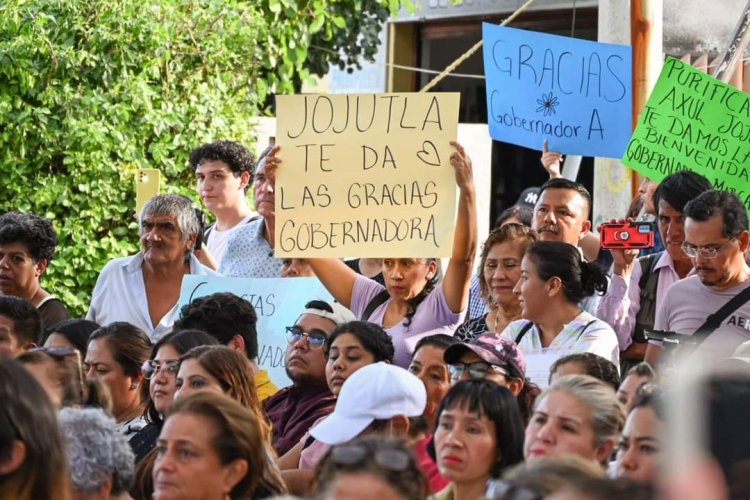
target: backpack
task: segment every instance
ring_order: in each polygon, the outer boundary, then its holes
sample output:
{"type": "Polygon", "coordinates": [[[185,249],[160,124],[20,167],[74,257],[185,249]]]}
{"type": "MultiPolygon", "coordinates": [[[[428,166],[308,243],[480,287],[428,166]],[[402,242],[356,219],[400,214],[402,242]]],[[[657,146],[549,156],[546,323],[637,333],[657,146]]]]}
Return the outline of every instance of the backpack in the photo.
{"type": "Polygon", "coordinates": [[[656,299],[659,277],[659,273],[654,271],[657,262],[664,252],[663,251],[645,256],[638,259],[642,270],[642,274],[639,280],[640,298],[640,308],[635,318],[635,324],[632,338],[633,342],[644,343],[647,341],[644,334],[644,330],[653,328],[655,320],[656,306],[656,299]]]}

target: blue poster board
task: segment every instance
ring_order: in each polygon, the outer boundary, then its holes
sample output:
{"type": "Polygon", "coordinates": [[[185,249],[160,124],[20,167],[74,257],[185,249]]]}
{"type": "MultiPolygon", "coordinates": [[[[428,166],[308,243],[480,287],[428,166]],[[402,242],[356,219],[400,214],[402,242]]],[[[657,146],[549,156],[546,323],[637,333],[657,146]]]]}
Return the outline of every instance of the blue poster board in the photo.
{"type": "Polygon", "coordinates": [[[291,383],[285,372],[284,361],[284,354],[287,344],[285,327],[293,325],[304,309],[304,305],[313,300],[333,301],[332,296],[316,278],[231,278],[215,276],[187,275],[183,280],[179,302],[180,308],[196,298],[219,292],[231,292],[249,301],[255,308],[258,318],[257,328],[258,334],[258,363],[260,367],[268,370],[271,379],[279,388],[287,386],[291,383]]]}
{"type": "Polygon", "coordinates": [[[550,150],[568,154],[618,158],[622,157],[631,134],[632,82],[631,47],[622,45],[607,44],[483,23],[484,57],[484,69],[486,81],[489,131],[493,139],[540,150],[547,138],[550,150]]]}

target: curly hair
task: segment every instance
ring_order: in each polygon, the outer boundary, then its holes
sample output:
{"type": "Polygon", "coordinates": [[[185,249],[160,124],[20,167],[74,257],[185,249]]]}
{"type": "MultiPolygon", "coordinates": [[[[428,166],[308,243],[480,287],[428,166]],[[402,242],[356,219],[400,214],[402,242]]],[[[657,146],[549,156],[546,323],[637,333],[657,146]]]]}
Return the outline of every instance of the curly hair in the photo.
{"type": "Polygon", "coordinates": [[[181,308],[179,319],[174,323],[173,331],[195,329],[204,331],[216,338],[218,342],[224,345],[228,344],[236,335],[240,335],[244,341],[246,355],[251,361],[258,356],[258,343],[256,326],[257,320],[257,314],[252,304],[246,300],[234,294],[227,292],[221,292],[197,298],[181,308]]]}
{"type": "Polygon", "coordinates": [[[620,377],[617,366],[607,359],[592,353],[587,352],[583,353],[576,353],[565,356],[558,359],[552,364],[549,370],[549,376],[550,380],[560,366],[570,363],[577,363],[582,366],[586,375],[589,375],[604,382],[610,386],[616,391],[620,384],[620,377]]]}
{"type": "Polygon", "coordinates": [[[13,211],[0,215],[0,245],[11,243],[20,243],[26,246],[32,259],[36,262],[42,260],[51,261],[53,257],[58,240],[53,224],[50,220],[31,213],[13,211]]]}
{"type": "Polygon", "coordinates": [[[236,142],[227,140],[223,140],[216,142],[205,144],[192,151],[189,160],[190,166],[194,170],[205,161],[221,161],[226,164],[235,176],[239,176],[242,172],[248,172],[252,179],[257,164],[255,156],[244,146],[236,142]]]}
{"type": "Polygon", "coordinates": [[[338,326],[327,338],[325,346],[325,354],[327,358],[335,339],[342,334],[351,334],[359,340],[365,350],[373,355],[375,362],[384,361],[393,362],[395,351],[392,339],[381,326],[373,323],[361,321],[352,321],[338,326]]]}
{"type": "Polygon", "coordinates": [[[94,408],[63,408],[58,414],[61,433],[65,445],[71,482],[74,489],[89,494],[96,492],[108,479],[112,478],[112,494],[116,495],[128,491],[133,485],[135,468],[134,463],[135,458],[126,437],[116,430],[116,422],[113,418],[105,414],[103,410],[94,408]]]}

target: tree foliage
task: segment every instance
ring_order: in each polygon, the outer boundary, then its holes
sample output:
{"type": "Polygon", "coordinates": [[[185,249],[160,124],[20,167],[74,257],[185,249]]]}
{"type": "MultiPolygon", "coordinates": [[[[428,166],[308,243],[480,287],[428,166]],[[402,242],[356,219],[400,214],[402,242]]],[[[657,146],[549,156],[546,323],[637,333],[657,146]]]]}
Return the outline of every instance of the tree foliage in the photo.
{"type": "Polygon", "coordinates": [[[0,192],[0,212],[11,210],[30,211],[53,219],[60,238],[58,250],[43,280],[44,287],[64,300],[78,316],[84,313],[100,268],[110,259],[136,252],[139,246],[134,211],[134,179],[137,168],[158,168],[162,173],[162,191],[193,195],[193,174],[185,166],[190,150],[205,142],[227,137],[251,145],[253,117],[270,94],[296,92],[310,74],[324,75],[331,64],[356,68],[361,58],[372,58],[377,50],[380,24],[402,4],[395,0],[0,0],[0,163],[4,187],[0,192]]]}
{"type": "Polygon", "coordinates": [[[324,76],[332,64],[342,69],[360,68],[363,60],[373,61],[380,42],[379,34],[383,24],[391,15],[396,14],[401,6],[412,7],[410,0],[259,0],[256,5],[264,19],[262,37],[261,64],[264,77],[259,82],[258,91],[263,98],[267,92],[290,93],[300,90],[301,83],[311,75],[324,76]]]}
{"type": "Polygon", "coordinates": [[[134,172],[139,168],[160,168],[163,177],[162,191],[185,191],[193,197],[193,174],[186,169],[186,158],[196,145],[217,138],[229,137],[248,142],[251,138],[251,117],[257,113],[254,86],[258,73],[257,39],[260,16],[250,3],[224,0],[6,0],[0,4],[0,162],[4,187],[0,192],[0,211],[14,210],[30,211],[53,219],[61,240],[43,284],[81,315],[85,311],[99,270],[109,259],[135,252],[139,246],[134,211],[134,172]]]}

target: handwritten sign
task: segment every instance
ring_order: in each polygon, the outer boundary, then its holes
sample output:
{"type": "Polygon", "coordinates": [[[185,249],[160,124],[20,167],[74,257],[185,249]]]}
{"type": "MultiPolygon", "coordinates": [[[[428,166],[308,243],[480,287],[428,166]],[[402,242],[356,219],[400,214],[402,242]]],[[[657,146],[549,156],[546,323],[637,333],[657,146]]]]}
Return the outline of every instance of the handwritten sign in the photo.
{"type": "Polygon", "coordinates": [[[549,150],[570,154],[620,158],[631,134],[631,49],[627,46],[601,43],[492,25],[483,22],[484,64],[487,92],[488,122],[492,139],[541,150],[545,138],[549,141],[549,150]]]}
{"type": "Polygon", "coordinates": [[[568,348],[543,348],[540,350],[523,354],[526,360],[526,377],[543,389],[549,385],[550,370],[553,364],[559,359],[573,353],[573,350],[568,348]]]}
{"type": "Polygon", "coordinates": [[[218,276],[187,275],[183,280],[179,302],[180,308],[196,298],[219,292],[230,292],[243,298],[253,304],[258,317],[257,327],[258,337],[258,363],[260,367],[268,370],[270,378],[280,388],[291,384],[285,372],[284,355],[287,345],[285,327],[293,325],[304,309],[304,305],[313,300],[333,301],[332,297],[319,281],[315,278],[229,278],[218,276]]]}
{"type": "Polygon", "coordinates": [[[277,171],[275,253],[276,257],[448,257],[451,253],[455,213],[456,188],[454,171],[448,157],[454,151],[448,142],[456,139],[459,101],[459,94],[412,94],[294,95],[277,97],[277,143],[282,147],[279,155],[283,162],[277,171]]]}
{"type": "Polygon", "coordinates": [[[657,182],[677,171],[689,169],[706,176],[716,189],[735,191],[750,210],[750,94],[744,93],[677,59],[670,58],[665,61],[661,74],[643,111],[622,160],[624,164],[657,182]]]}

